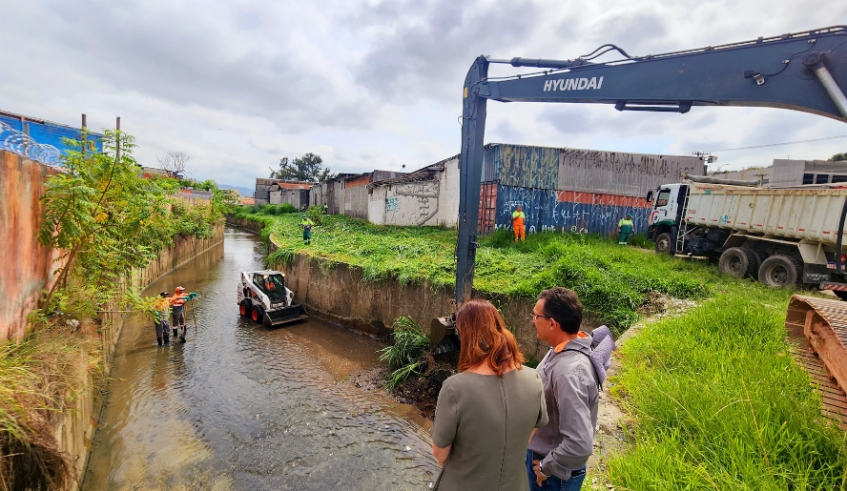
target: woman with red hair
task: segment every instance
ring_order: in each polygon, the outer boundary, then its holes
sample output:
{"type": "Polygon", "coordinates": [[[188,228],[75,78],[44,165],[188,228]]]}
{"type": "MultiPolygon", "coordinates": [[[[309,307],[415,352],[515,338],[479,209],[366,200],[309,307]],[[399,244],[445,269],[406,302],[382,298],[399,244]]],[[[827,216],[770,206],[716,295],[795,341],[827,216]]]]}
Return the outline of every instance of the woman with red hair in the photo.
{"type": "Polygon", "coordinates": [[[544,426],[548,420],[542,382],[535,370],[521,365],[524,359],[518,348],[515,338],[494,306],[485,300],[472,300],[461,307],[456,318],[461,345],[458,368],[460,373],[447,379],[440,392],[432,429],[433,453],[443,468],[434,488],[442,491],[461,490],[529,490],[525,465],[526,446],[535,429],[544,426]]]}

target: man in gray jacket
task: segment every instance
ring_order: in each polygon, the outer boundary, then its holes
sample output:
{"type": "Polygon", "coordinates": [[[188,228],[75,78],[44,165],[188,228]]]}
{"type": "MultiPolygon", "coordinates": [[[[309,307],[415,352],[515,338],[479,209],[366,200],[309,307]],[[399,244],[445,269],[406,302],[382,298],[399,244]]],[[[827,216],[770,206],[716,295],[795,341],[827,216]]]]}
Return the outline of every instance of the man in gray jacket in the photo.
{"type": "Polygon", "coordinates": [[[557,287],[542,292],[533,310],[532,319],[537,331],[538,339],[546,342],[552,347],[536,369],[543,382],[549,420],[547,425],[537,430],[529,442],[526,461],[531,491],[560,490],[576,491],[580,489],[585,478],[586,464],[593,448],[594,431],[597,420],[599,397],[599,381],[590,357],[592,337],[579,330],[583,313],[582,305],[574,292],[565,288],[557,287]]]}

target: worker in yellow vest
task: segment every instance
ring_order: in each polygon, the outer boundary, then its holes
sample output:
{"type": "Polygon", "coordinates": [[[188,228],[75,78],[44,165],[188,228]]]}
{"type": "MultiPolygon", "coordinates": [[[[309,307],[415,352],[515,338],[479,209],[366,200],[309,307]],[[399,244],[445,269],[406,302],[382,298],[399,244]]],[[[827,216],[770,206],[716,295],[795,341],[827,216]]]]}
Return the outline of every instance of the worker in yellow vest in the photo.
{"type": "Polygon", "coordinates": [[[634,226],[631,215],[627,214],[625,218],[620,220],[618,224],[619,232],[619,245],[627,245],[630,237],[633,231],[634,226]]]}
{"type": "Polygon", "coordinates": [[[516,209],[512,214],[512,222],[514,235],[516,244],[520,240],[525,242],[525,230],[524,225],[525,219],[525,215],[520,204],[516,209]]]}

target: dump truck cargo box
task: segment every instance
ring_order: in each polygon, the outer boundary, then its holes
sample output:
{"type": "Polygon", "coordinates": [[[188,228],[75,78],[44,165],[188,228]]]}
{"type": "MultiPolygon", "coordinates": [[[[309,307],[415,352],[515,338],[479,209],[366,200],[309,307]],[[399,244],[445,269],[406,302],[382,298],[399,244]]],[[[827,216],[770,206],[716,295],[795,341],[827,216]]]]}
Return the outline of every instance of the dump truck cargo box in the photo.
{"type": "Polygon", "coordinates": [[[779,189],[775,188],[759,188],[691,182],[687,209],[684,219],[691,225],[713,227],[752,234],[795,240],[808,240],[832,245],[836,244],[840,216],[847,194],[847,188],[841,187],[779,189]]]}

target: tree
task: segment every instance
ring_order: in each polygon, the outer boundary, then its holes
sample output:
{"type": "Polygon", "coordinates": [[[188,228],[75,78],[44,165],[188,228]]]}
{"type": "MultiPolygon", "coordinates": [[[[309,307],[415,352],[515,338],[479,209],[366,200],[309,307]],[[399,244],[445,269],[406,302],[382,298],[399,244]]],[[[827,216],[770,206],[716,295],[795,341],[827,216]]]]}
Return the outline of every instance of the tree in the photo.
{"type": "Polygon", "coordinates": [[[57,287],[66,285],[72,276],[103,300],[114,293],[121,277],[136,267],[143,267],[165,246],[171,242],[173,225],[168,208],[171,202],[157,180],[148,180],[141,177],[131,153],[134,146],[133,138],[119,131],[115,132],[107,130],[103,138],[103,152],[98,152],[92,141],[78,141],[66,139],[64,143],[70,149],[62,159],[66,171],[49,177],[45,186],[45,193],[41,200],[43,219],[39,232],[39,241],[42,245],[61,250],[63,265],[57,272],[59,277],[42,300],[42,309],[48,311],[57,287]],[[121,151],[118,159],[118,147],[121,151]]]}
{"type": "Polygon", "coordinates": [[[829,162],[846,161],[847,161],[847,152],[842,152],[844,153],[838,153],[834,155],[830,158],[828,160],[829,162]]]}
{"type": "Polygon", "coordinates": [[[288,157],[280,159],[278,171],[271,169],[271,173],[270,178],[303,181],[322,181],[333,178],[337,175],[328,168],[323,168],[323,160],[319,155],[309,152],[290,163],[288,157]]]}
{"type": "Polygon", "coordinates": [[[157,160],[162,169],[170,173],[172,177],[184,177],[187,169],[187,162],[190,160],[190,156],[183,152],[168,152],[165,157],[158,157],[157,160]]]}

